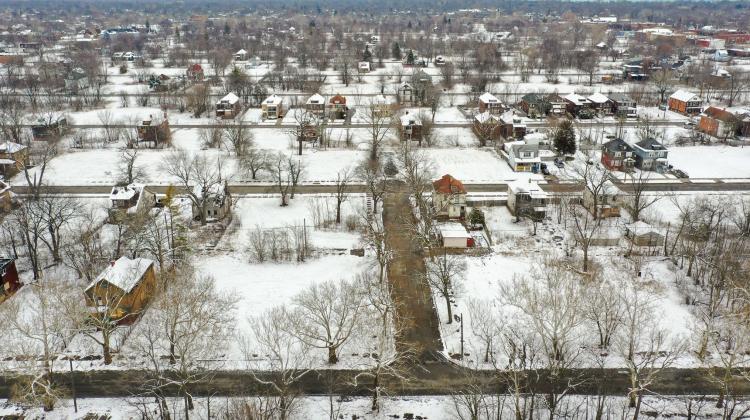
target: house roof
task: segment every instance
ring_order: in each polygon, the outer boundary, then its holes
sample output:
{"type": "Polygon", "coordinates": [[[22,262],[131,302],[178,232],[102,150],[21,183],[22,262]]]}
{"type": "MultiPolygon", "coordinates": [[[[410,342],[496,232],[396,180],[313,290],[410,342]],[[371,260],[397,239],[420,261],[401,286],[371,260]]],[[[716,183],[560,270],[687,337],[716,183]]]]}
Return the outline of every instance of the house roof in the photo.
{"type": "Polygon", "coordinates": [[[713,106],[709,106],[704,112],[705,115],[711,118],[721,121],[725,122],[729,122],[734,121],[737,117],[731,112],[725,109],[721,109],[713,106]]]}
{"type": "Polygon", "coordinates": [[[500,102],[497,97],[488,92],[484,92],[479,98],[480,101],[484,103],[500,103],[500,102]]]}
{"type": "Polygon", "coordinates": [[[322,95],[315,93],[309,97],[306,103],[307,104],[324,104],[325,101],[322,95]]]}
{"type": "Polygon", "coordinates": [[[27,148],[27,146],[19,144],[14,142],[9,141],[5,141],[7,142],[0,143],[0,153],[7,153],[11,154],[16,153],[27,148]]]}
{"type": "Polygon", "coordinates": [[[401,116],[400,118],[401,124],[402,126],[415,125],[422,125],[420,120],[413,114],[409,114],[407,111],[407,113],[401,116]]]}
{"type": "Polygon", "coordinates": [[[239,97],[233,93],[229,92],[227,95],[220,99],[220,102],[226,102],[232,104],[233,104],[239,101],[239,97]]]}
{"type": "Polygon", "coordinates": [[[571,93],[565,96],[564,95],[564,99],[572,103],[577,106],[582,106],[589,102],[587,98],[582,96],[575,93],[571,93]]]}
{"type": "Polygon", "coordinates": [[[190,65],[188,68],[189,71],[196,72],[202,72],[203,70],[201,65],[197,63],[190,65]]]}
{"type": "Polygon", "coordinates": [[[508,184],[508,187],[511,192],[515,194],[527,194],[533,198],[544,199],[548,197],[548,193],[539,187],[538,183],[534,182],[529,179],[528,181],[513,181],[508,184]]]}
{"type": "Polygon", "coordinates": [[[329,101],[330,104],[338,104],[345,105],[346,103],[346,97],[343,96],[339,94],[334,95],[329,101]]]}
{"type": "Polygon", "coordinates": [[[279,96],[275,94],[273,94],[265,99],[262,104],[271,105],[276,105],[281,104],[282,100],[283,99],[279,96]]]}
{"type": "Polygon", "coordinates": [[[102,281],[106,282],[117,287],[128,294],[141,280],[146,272],[154,263],[152,260],[143,258],[130,259],[124,256],[113,262],[103,271],[99,275],[85,290],[91,289],[102,281]]]}
{"type": "Polygon", "coordinates": [[[483,124],[490,121],[500,122],[500,118],[496,115],[489,112],[490,111],[484,111],[486,112],[479,113],[475,115],[475,119],[480,123],[483,124]]]}
{"type": "Polygon", "coordinates": [[[594,103],[601,104],[605,103],[610,100],[609,99],[608,97],[599,92],[598,92],[591,95],[587,98],[588,100],[594,103]]]}
{"type": "Polygon", "coordinates": [[[624,152],[633,151],[632,147],[626,142],[623,139],[617,138],[604,143],[602,146],[603,149],[612,152],[622,151],[624,152]]]}
{"type": "Polygon", "coordinates": [[[449,222],[445,223],[438,224],[438,228],[442,237],[445,238],[465,238],[467,239],[471,237],[464,226],[459,223],[455,222],[449,222]]]}
{"type": "Polygon", "coordinates": [[[653,151],[662,150],[666,150],[666,148],[659,142],[652,138],[650,138],[636,143],[636,146],[640,147],[641,149],[648,150],[655,150],[653,151]]]}
{"type": "Polygon", "coordinates": [[[633,223],[627,224],[624,227],[630,232],[637,236],[650,234],[654,234],[663,235],[662,230],[658,228],[656,228],[649,224],[639,220],[639,221],[633,223]]]}
{"type": "Polygon", "coordinates": [[[235,54],[236,55],[248,54],[247,53],[247,51],[243,49],[238,50],[235,54]]]}
{"type": "Polygon", "coordinates": [[[612,93],[608,95],[609,99],[610,99],[615,102],[619,103],[634,102],[627,94],[621,93],[617,92],[619,93],[612,93]]]}
{"type": "Polygon", "coordinates": [[[691,92],[683,90],[678,90],[670,96],[671,99],[675,99],[682,102],[687,102],[691,101],[700,100],[698,96],[695,94],[691,92]]]}
{"type": "Polygon", "coordinates": [[[465,194],[466,190],[462,182],[456,179],[448,174],[444,174],[439,180],[433,181],[433,187],[434,191],[439,193],[446,194],[454,194],[458,193],[465,194]]]}
{"type": "Polygon", "coordinates": [[[143,189],[143,185],[139,184],[132,184],[125,186],[116,186],[111,190],[110,197],[111,200],[128,200],[140,193],[143,189]]]}

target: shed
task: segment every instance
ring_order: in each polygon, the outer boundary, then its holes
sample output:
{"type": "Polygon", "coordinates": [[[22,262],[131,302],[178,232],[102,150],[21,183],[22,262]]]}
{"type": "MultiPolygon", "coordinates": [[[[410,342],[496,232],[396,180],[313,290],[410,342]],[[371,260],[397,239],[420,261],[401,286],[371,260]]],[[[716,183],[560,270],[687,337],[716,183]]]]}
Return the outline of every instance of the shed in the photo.
{"type": "Polygon", "coordinates": [[[638,221],[625,226],[626,237],[631,240],[632,243],[637,246],[662,246],[664,243],[665,237],[661,229],[656,228],[642,221],[638,221]]]}
{"type": "Polygon", "coordinates": [[[446,248],[465,248],[474,246],[474,242],[473,238],[462,224],[456,222],[440,223],[438,227],[443,246],[446,248]]]}

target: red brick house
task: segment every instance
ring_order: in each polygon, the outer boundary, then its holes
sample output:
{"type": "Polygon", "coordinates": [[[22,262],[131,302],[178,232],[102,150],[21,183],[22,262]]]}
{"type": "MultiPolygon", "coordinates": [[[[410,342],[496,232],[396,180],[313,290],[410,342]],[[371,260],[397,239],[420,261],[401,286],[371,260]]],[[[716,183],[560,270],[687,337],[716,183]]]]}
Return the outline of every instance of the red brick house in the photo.
{"type": "Polygon", "coordinates": [[[189,66],[186,71],[186,77],[189,81],[196,82],[202,81],[204,78],[204,70],[200,64],[195,63],[189,66]]]}
{"type": "Polygon", "coordinates": [[[612,171],[630,171],[634,166],[635,162],[634,151],[632,147],[623,140],[618,138],[605,143],[602,145],[601,162],[606,168],[612,171]]]}
{"type": "Polygon", "coordinates": [[[712,136],[721,138],[730,137],[737,135],[745,136],[750,135],[750,119],[747,114],[736,114],[725,109],[709,106],[701,115],[697,128],[699,131],[712,136]]]}
{"type": "Polygon", "coordinates": [[[346,119],[348,110],[346,97],[338,94],[329,99],[327,106],[328,110],[328,117],[333,120],[340,119],[346,119]]]}
{"type": "Polygon", "coordinates": [[[504,111],[504,107],[501,101],[496,97],[488,92],[486,92],[480,96],[478,103],[479,113],[483,113],[488,110],[491,114],[500,114],[504,111]]]}
{"type": "Polygon", "coordinates": [[[668,110],[689,115],[698,115],[701,111],[702,102],[699,96],[690,92],[682,90],[678,90],[668,98],[668,110]]]}
{"type": "Polygon", "coordinates": [[[0,258],[0,303],[2,302],[15,293],[22,285],[19,279],[14,259],[10,258],[0,258]]]}

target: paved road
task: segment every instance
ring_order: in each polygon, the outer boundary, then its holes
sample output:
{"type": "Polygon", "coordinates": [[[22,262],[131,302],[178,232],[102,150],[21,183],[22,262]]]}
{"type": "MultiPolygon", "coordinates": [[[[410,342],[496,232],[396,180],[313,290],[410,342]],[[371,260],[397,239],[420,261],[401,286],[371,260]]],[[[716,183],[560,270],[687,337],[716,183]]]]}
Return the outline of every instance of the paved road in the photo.
{"type": "Polygon", "coordinates": [[[415,240],[411,227],[415,219],[411,209],[408,192],[402,183],[393,183],[393,189],[386,194],[383,205],[383,218],[387,242],[394,255],[388,267],[387,276],[391,286],[391,293],[400,319],[406,323],[403,333],[396,337],[396,347],[398,351],[411,350],[418,354],[420,360],[427,361],[444,360],[441,352],[443,348],[439,330],[439,320],[434,304],[430,287],[426,280],[426,273],[424,257],[421,246],[415,240]]]}

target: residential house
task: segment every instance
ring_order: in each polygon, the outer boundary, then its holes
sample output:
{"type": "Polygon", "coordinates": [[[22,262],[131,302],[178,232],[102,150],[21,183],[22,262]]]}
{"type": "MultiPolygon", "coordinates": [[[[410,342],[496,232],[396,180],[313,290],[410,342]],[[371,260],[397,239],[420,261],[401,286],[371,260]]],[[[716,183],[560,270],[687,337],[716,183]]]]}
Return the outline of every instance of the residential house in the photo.
{"type": "Polygon", "coordinates": [[[737,134],[746,135],[742,133],[742,116],[735,115],[734,113],[725,109],[709,106],[701,115],[697,128],[699,131],[712,136],[720,138],[732,137],[737,134]]]}
{"type": "Polygon", "coordinates": [[[49,119],[39,118],[32,126],[32,133],[34,141],[45,141],[54,138],[58,138],[67,132],[68,126],[66,118],[61,116],[57,116],[49,119]]]}
{"type": "Polygon", "coordinates": [[[565,115],[567,106],[565,99],[556,94],[551,94],[547,95],[532,93],[523,96],[519,104],[520,108],[530,117],[543,117],[548,115],[557,116],[565,115]]]}
{"type": "Polygon", "coordinates": [[[606,96],[598,92],[591,95],[586,98],[589,102],[592,109],[596,112],[601,115],[612,115],[614,107],[612,100],[606,96]]]}
{"type": "Polygon", "coordinates": [[[474,246],[474,240],[473,238],[462,224],[457,222],[447,222],[445,223],[439,223],[437,226],[441,243],[444,248],[456,248],[460,249],[472,247],[474,246]]]}
{"type": "Polygon", "coordinates": [[[494,141],[510,137],[507,136],[512,135],[512,124],[509,131],[508,129],[502,126],[500,116],[492,114],[488,111],[483,112],[475,115],[473,122],[473,132],[479,137],[486,140],[494,141]]]}
{"type": "Polygon", "coordinates": [[[223,119],[232,119],[236,116],[241,112],[241,106],[239,98],[236,94],[230,92],[222,98],[216,103],[216,117],[219,117],[223,119]]]}
{"type": "Polygon", "coordinates": [[[623,93],[613,93],[608,95],[609,98],[612,102],[613,111],[616,116],[622,118],[637,118],[637,105],[635,101],[627,95],[623,93]]]}
{"type": "MultiPolygon", "coordinates": [[[[137,127],[137,144],[145,143],[152,148],[160,148],[169,143],[171,139],[171,131],[167,117],[165,112],[163,119],[160,121],[155,121],[150,114],[147,118],[141,121],[137,127]]],[[[134,147],[136,145],[131,144],[130,147],[134,147]]]]}
{"type": "Polygon", "coordinates": [[[411,114],[407,111],[405,114],[400,117],[400,134],[401,140],[410,140],[421,141],[423,133],[422,130],[422,123],[418,116],[411,114]]]}
{"type": "Polygon", "coordinates": [[[237,61],[246,61],[248,52],[246,50],[242,49],[241,49],[234,53],[234,60],[237,61]]]}
{"type": "Polygon", "coordinates": [[[538,144],[527,144],[522,141],[516,141],[507,143],[503,144],[504,152],[504,156],[512,169],[517,172],[532,172],[536,173],[540,170],[541,162],[538,144]]]}
{"type": "Polygon", "coordinates": [[[591,102],[585,97],[581,95],[575,93],[571,93],[563,97],[566,102],[566,108],[567,112],[573,115],[579,115],[583,111],[591,108],[591,102]]]}
{"type": "Polygon", "coordinates": [[[154,193],[150,191],[142,184],[131,184],[124,186],[114,186],[109,197],[112,203],[109,213],[109,219],[111,223],[119,223],[129,217],[145,214],[156,205],[156,197],[154,193]]]}
{"type": "Polygon", "coordinates": [[[328,107],[327,113],[329,119],[335,120],[346,119],[348,114],[347,101],[345,96],[338,94],[330,98],[328,102],[327,109],[328,107]]]}
{"type": "Polygon", "coordinates": [[[357,68],[359,73],[368,73],[371,71],[371,67],[370,62],[366,61],[359,61],[358,64],[357,68]]]}
{"type": "Polygon", "coordinates": [[[637,246],[648,246],[655,247],[662,246],[665,240],[665,236],[662,230],[654,227],[642,221],[638,221],[633,223],[625,225],[625,234],[626,238],[630,239],[633,244],[637,246]]]}
{"type": "Polygon", "coordinates": [[[14,259],[10,258],[0,258],[0,303],[1,303],[14,294],[22,285],[19,278],[14,259]]]}
{"type": "Polygon", "coordinates": [[[29,151],[27,146],[9,141],[3,143],[0,143],[0,170],[5,179],[9,179],[14,175],[30,164],[29,157],[29,151]]]}
{"type": "Polygon", "coordinates": [[[265,119],[275,120],[283,117],[283,101],[281,96],[274,94],[265,99],[261,104],[262,114],[262,118],[265,119]]]}
{"type": "Polygon", "coordinates": [[[436,66],[444,66],[447,62],[445,57],[441,55],[437,55],[434,60],[435,67],[436,66]]]}
{"type": "Polygon", "coordinates": [[[307,99],[304,108],[306,111],[314,115],[319,118],[323,118],[325,115],[325,100],[323,96],[317,93],[315,93],[307,99]]]}
{"type": "Polygon", "coordinates": [[[537,183],[529,180],[529,182],[517,181],[508,183],[508,196],[506,204],[511,214],[518,219],[522,217],[528,217],[537,220],[543,219],[546,215],[546,208],[549,202],[549,197],[547,193],[539,187],[537,183]]]}
{"type": "Polygon", "coordinates": [[[638,142],[633,146],[635,155],[635,167],[641,170],[648,171],[664,172],[667,168],[667,161],[668,151],[663,145],[654,139],[648,139],[638,142]]]}
{"type": "Polygon", "coordinates": [[[623,201],[623,193],[610,181],[605,181],[601,187],[596,192],[589,188],[584,189],[582,201],[584,207],[591,213],[594,218],[600,218],[619,217],[621,204],[623,201]]]}
{"type": "Polygon", "coordinates": [[[91,308],[94,315],[121,324],[131,324],[143,313],[156,288],[156,278],[153,260],[142,258],[131,259],[124,256],[110,263],[84,291],[87,306],[91,308]]]}
{"type": "Polygon", "coordinates": [[[432,77],[420,69],[414,72],[411,77],[409,82],[402,84],[399,90],[399,94],[401,103],[416,106],[422,106],[427,98],[427,92],[432,86],[432,77]]]}
{"type": "Polygon", "coordinates": [[[433,190],[432,199],[434,208],[438,217],[453,219],[464,219],[468,213],[466,200],[467,192],[462,182],[456,179],[447,173],[438,180],[433,181],[433,190]]]}
{"type": "Polygon", "coordinates": [[[504,112],[504,106],[502,102],[496,97],[488,92],[486,92],[479,97],[478,104],[479,112],[482,113],[488,111],[492,114],[500,114],[504,112]]]}
{"type": "MultiPolygon", "coordinates": [[[[212,189],[206,193],[208,196],[208,200],[206,200],[205,214],[207,220],[221,220],[231,213],[232,199],[227,183],[225,181],[224,185],[214,185],[212,189]]],[[[197,221],[201,219],[201,209],[193,203],[192,210],[193,219],[197,221]]],[[[203,198],[203,192],[196,187],[196,195],[203,198]]]]}
{"type": "Polygon", "coordinates": [[[695,115],[700,114],[701,110],[702,102],[699,96],[688,91],[682,90],[678,90],[668,98],[668,106],[669,110],[688,115],[695,115]]]}
{"type": "Polygon", "coordinates": [[[612,171],[631,171],[635,164],[635,157],[633,149],[629,144],[620,138],[616,138],[607,142],[602,145],[601,158],[601,163],[608,169],[612,171]]]}
{"type": "Polygon", "coordinates": [[[195,82],[201,82],[204,78],[204,71],[201,65],[197,63],[188,66],[186,73],[186,77],[188,81],[195,82]]]}
{"type": "Polygon", "coordinates": [[[372,112],[376,117],[381,118],[390,116],[393,112],[393,106],[388,100],[385,95],[381,94],[374,97],[373,98],[370,104],[372,108],[372,112]]]}
{"type": "Polygon", "coordinates": [[[64,81],[66,90],[71,93],[76,94],[81,91],[86,89],[89,85],[88,78],[84,70],[80,68],[74,68],[64,77],[64,81]]]}

